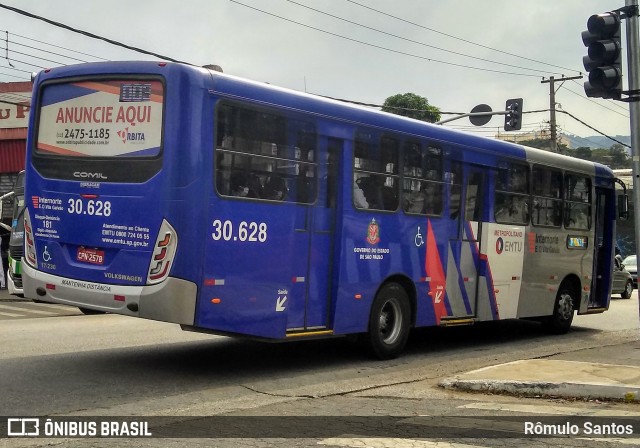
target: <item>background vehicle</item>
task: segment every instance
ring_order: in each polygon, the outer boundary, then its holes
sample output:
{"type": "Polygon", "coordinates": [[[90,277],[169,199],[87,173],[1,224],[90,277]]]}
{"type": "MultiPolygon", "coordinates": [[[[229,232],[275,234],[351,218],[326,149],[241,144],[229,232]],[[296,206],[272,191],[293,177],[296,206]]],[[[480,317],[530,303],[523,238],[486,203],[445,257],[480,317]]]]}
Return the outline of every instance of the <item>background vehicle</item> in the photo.
{"type": "Polygon", "coordinates": [[[184,330],[282,340],[362,334],[374,355],[388,359],[402,352],[411,327],[473,324],[478,321],[524,318],[541,320],[554,334],[569,331],[574,314],[603,313],[609,306],[613,265],[613,238],[616,216],[615,175],[603,165],[474,135],[199,68],[172,63],[116,62],[60,67],[40,72],[35,80],[28,139],[23,282],[26,297],[92,309],[182,324],[184,330]]]}
{"type": "Polygon", "coordinates": [[[620,257],[616,256],[614,260],[612,289],[612,294],[620,294],[623,299],[630,299],[633,292],[633,281],[632,276],[626,269],[620,257]]]}
{"type": "Polygon", "coordinates": [[[10,294],[21,296],[23,295],[22,282],[22,272],[21,268],[22,258],[24,251],[24,211],[25,207],[24,198],[24,182],[25,172],[24,170],[19,173],[14,187],[13,208],[11,231],[9,242],[9,248],[7,284],[8,290],[10,294]]]}
{"type": "Polygon", "coordinates": [[[638,287],[637,276],[637,255],[629,255],[622,260],[622,264],[624,265],[626,270],[631,274],[633,282],[634,287],[636,288],[638,287]]]}

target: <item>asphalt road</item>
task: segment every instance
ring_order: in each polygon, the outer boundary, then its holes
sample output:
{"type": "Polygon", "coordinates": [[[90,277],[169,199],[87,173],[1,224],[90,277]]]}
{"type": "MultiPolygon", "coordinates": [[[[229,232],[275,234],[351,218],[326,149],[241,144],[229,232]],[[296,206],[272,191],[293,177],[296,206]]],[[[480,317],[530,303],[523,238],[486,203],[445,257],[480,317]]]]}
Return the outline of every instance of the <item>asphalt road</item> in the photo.
{"type": "MultiPolygon", "coordinates": [[[[404,357],[386,362],[368,359],[359,348],[342,339],[274,344],[183,332],[175,325],[113,315],[84,316],[74,310],[72,315],[35,315],[31,317],[6,319],[0,323],[0,416],[118,416],[165,417],[192,424],[194,433],[211,431],[211,422],[201,416],[273,416],[275,420],[237,420],[245,426],[238,431],[269,425],[278,437],[277,422],[295,422],[292,416],[347,417],[360,416],[400,416],[404,419],[427,415],[447,417],[450,426],[452,416],[495,416],[548,415],[553,408],[557,415],[578,415],[604,409],[640,420],[640,409],[635,404],[578,402],[473,394],[441,390],[436,383],[453,374],[499,363],[571,352],[578,358],[589,349],[638,339],[638,295],[630,300],[614,299],[607,314],[576,317],[573,330],[564,336],[547,336],[535,322],[518,321],[481,324],[470,327],[424,329],[413,332],[404,357]]],[[[301,437],[307,433],[299,430],[282,439],[188,439],[189,446],[361,446],[362,440],[320,432],[317,438],[301,437]]],[[[0,439],[0,446],[121,446],[122,439],[0,439]]],[[[629,446],[626,442],[553,439],[538,439],[533,446],[629,446]]],[[[184,438],[135,439],[126,446],[185,446],[184,438]]],[[[466,439],[454,446],[499,446],[517,443],[512,438],[484,440],[466,439]]],[[[368,446],[389,446],[389,437],[367,437],[368,446]]],[[[337,424],[333,421],[309,421],[315,429],[337,424]]],[[[415,442],[408,434],[402,436],[414,446],[436,446],[415,442]]],[[[386,422],[369,419],[370,431],[386,422]]],[[[15,307],[31,308],[31,304],[10,303],[15,307]]],[[[455,422],[468,430],[469,421],[455,422]]]]}

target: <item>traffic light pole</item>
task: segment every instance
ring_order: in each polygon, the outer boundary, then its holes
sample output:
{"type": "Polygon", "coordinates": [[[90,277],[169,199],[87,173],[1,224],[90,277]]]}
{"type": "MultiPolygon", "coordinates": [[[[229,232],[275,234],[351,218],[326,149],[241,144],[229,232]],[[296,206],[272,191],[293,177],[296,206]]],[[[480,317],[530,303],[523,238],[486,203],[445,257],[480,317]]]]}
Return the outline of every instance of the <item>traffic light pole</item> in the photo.
{"type": "MultiPolygon", "coordinates": [[[[636,255],[638,253],[640,238],[640,101],[629,101],[630,119],[631,147],[633,184],[634,225],[636,248],[636,255]]],[[[638,18],[637,14],[629,14],[626,20],[626,34],[627,46],[628,84],[629,91],[634,92],[640,90],[640,58],[639,31],[638,18]]],[[[638,9],[638,0],[625,0],[625,6],[629,8],[638,9]]]]}

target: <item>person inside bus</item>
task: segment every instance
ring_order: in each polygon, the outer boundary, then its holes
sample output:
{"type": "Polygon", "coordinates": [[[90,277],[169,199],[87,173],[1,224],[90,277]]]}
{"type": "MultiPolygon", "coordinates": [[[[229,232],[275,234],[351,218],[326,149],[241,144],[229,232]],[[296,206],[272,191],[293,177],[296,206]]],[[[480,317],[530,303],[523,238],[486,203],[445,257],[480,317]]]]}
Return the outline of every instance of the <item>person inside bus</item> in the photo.
{"type": "Polygon", "coordinates": [[[246,173],[241,171],[237,171],[232,174],[231,179],[231,195],[239,197],[247,197],[249,193],[249,184],[247,178],[246,173]]]}
{"type": "Polygon", "coordinates": [[[383,193],[383,189],[385,181],[385,176],[379,175],[370,175],[372,176],[359,178],[357,182],[359,187],[363,193],[369,208],[381,210],[385,209],[383,193]]]}
{"type": "Polygon", "coordinates": [[[361,181],[362,177],[354,181],[353,189],[353,193],[354,203],[357,208],[362,209],[369,209],[369,204],[365,197],[363,190],[360,186],[361,181]]]}
{"type": "Polygon", "coordinates": [[[526,223],[528,220],[528,215],[526,201],[520,197],[511,195],[506,197],[506,199],[503,204],[498,210],[495,215],[496,222],[503,223],[526,223]]]}
{"type": "Polygon", "coordinates": [[[421,186],[420,190],[414,191],[410,193],[406,199],[405,208],[406,213],[423,213],[425,206],[426,199],[426,195],[423,182],[421,186]]]}
{"type": "Polygon", "coordinates": [[[276,200],[280,201],[284,200],[288,189],[287,189],[285,180],[279,175],[271,174],[266,178],[263,193],[265,199],[276,200]]]}
{"type": "Polygon", "coordinates": [[[296,188],[297,200],[298,202],[307,203],[311,202],[313,198],[313,171],[309,169],[309,167],[305,165],[300,167],[300,172],[296,179],[296,188]]]}
{"type": "Polygon", "coordinates": [[[264,196],[262,182],[259,176],[255,172],[251,171],[248,176],[248,183],[249,191],[247,197],[252,198],[263,198],[264,196]]]}
{"type": "Polygon", "coordinates": [[[571,212],[570,227],[578,229],[589,229],[589,222],[588,217],[585,212],[583,207],[581,207],[576,210],[571,212]]]}
{"type": "Polygon", "coordinates": [[[426,200],[425,200],[423,213],[436,215],[441,213],[442,208],[441,195],[437,184],[431,182],[423,183],[425,195],[426,200]]]}

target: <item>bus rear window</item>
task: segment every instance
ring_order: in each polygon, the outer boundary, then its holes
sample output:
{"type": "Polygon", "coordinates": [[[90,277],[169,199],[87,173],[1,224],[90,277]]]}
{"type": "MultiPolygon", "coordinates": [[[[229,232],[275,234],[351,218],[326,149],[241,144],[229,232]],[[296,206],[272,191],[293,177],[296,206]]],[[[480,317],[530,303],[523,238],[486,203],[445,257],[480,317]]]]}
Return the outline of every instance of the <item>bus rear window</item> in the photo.
{"type": "Polygon", "coordinates": [[[36,92],[37,98],[36,121],[31,161],[36,170],[45,177],[68,180],[141,183],[147,181],[161,169],[162,165],[165,86],[161,78],[141,76],[123,77],[115,78],[98,78],[46,83],[36,92]]]}
{"type": "Polygon", "coordinates": [[[155,157],[160,154],[161,145],[164,90],[161,82],[156,80],[127,80],[90,81],[50,84],[45,86],[41,93],[39,110],[36,149],[37,153],[67,157],[97,157],[104,158],[155,157]]]}

